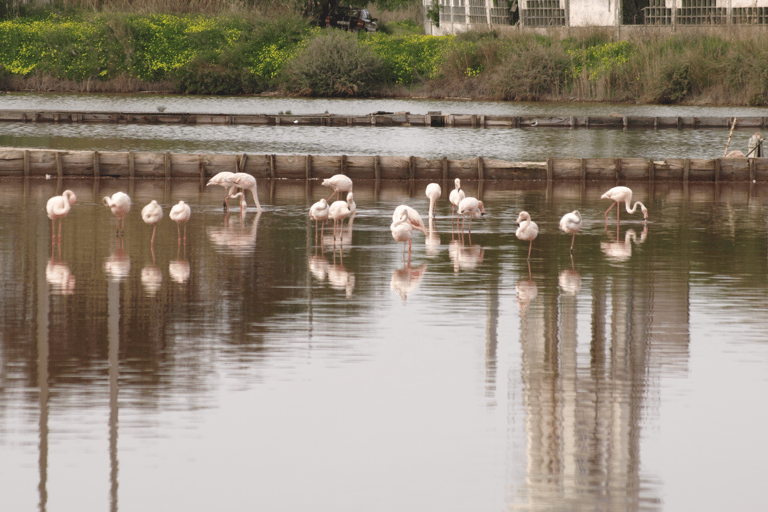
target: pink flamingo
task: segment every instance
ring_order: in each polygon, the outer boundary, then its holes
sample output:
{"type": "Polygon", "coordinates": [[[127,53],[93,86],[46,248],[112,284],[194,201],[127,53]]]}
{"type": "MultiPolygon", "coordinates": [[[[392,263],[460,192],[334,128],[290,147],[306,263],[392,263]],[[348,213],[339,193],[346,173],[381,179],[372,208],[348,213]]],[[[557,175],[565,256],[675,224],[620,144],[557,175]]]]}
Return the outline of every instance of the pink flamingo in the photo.
{"type": "Polygon", "coordinates": [[[435,204],[437,200],[441,195],[441,187],[436,183],[430,183],[426,188],[425,194],[429,199],[429,212],[428,216],[430,219],[434,218],[434,212],[435,204]]]}
{"type": "Polygon", "coordinates": [[[52,223],[52,240],[55,235],[55,220],[59,219],[59,232],[58,237],[61,238],[62,222],[64,217],[68,215],[72,204],[75,204],[76,200],[76,195],[70,190],[65,190],[62,195],[51,197],[48,201],[46,206],[47,214],[52,223]]]}
{"type": "Polygon", "coordinates": [[[639,201],[635,202],[631,210],[629,205],[632,200],[632,191],[630,188],[623,186],[618,186],[610,189],[601,196],[601,199],[610,199],[615,202],[605,211],[606,223],[608,222],[608,213],[615,205],[617,208],[617,223],[619,223],[620,210],[619,205],[620,202],[625,202],[626,210],[629,214],[634,214],[637,207],[639,204],[644,217],[644,222],[648,216],[647,208],[639,201]]]}
{"type": "Polygon", "coordinates": [[[530,260],[532,245],[533,240],[537,237],[539,230],[537,224],[531,220],[531,218],[528,212],[521,211],[516,221],[520,225],[516,232],[516,236],[521,240],[529,242],[528,260],[530,260]]]}
{"type": "Polygon", "coordinates": [[[121,220],[122,220],[122,232],[124,232],[124,223],[125,217],[130,210],[131,206],[131,200],[129,196],[123,192],[119,191],[112,195],[111,197],[105,196],[102,201],[104,205],[110,207],[110,208],[116,219],[116,230],[119,235],[121,230],[117,227],[121,220]]]}

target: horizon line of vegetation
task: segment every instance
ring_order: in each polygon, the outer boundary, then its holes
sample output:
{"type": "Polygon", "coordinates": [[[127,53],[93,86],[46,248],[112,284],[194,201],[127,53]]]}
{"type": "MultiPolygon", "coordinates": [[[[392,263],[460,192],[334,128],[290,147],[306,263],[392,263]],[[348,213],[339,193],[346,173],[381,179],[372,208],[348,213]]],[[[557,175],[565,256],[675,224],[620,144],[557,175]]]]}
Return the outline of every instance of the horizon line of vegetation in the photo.
{"type": "Polygon", "coordinates": [[[253,94],[273,92],[314,96],[392,96],[396,95],[461,96],[489,99],[538,101],[567,99],[653,103],[701,103],[768,106],[768,36],[760,31],[731,31],[677,34],[617,41],[610,31],[597,29],[561,39],[528,32],[470,32],[453,36],[428,36],[412,17],[398,18],[380,9],[380,30],[375,33],[352,33],[321,28],[297,11],[268,16],[256,10],[214,14],[147,14],[135,12],[39,11],[0,21],[0,89],[18,89],[59,80],[76,89],[87,82],[89,90],[137,90],[155,83],[172,92],[195,94],[253,94]]]}

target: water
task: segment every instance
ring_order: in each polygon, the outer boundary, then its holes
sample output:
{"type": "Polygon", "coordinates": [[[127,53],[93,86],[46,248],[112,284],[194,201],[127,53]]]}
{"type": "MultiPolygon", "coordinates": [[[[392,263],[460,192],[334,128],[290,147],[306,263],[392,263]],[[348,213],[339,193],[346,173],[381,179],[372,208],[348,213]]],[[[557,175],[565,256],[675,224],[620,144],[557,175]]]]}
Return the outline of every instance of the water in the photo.
{"type": "MultiPolygon", "coordinates": [[[[323,154],[418,156],[428,158],[468,159],[480,156],[511,161],[543,161],[549,158],[642,158],[660,160],[668,158],[692,158],[709,159],[723,156],[729,135],[726,129],[645,130],[541,128],[529,129],[489,129],[412,127],[221,126],[217,125],[140,125],[0,123],[0,146],[78,150],[172,152],[182,153],[323,154]]],[[[75,110],[139,112],[154,112],[160,103],[167,107],[166,112],[272,114],[289,111],[295,114],[319,114],[327,111],[339,115],[363,115],[378,111],[407,111],[417,115],[437,110],[447,114],[595,116],[617,113],[629,116],[701,116],[706,117],[765,116],[765,109],[746,107],[699,107],[615,104],[490,102],[411,100],[359,100],[249,97],[205,97],[149,95],[107,95],[16,93],[0,95],[0,109],[75,110]]],[[[747,152],[748,139],[755,132],[751,128],[734,131],[729,148],[747,152]]]]}
{"type": "Polygon", "coordinates": [[[758,509],[764,501],[760,486],[768,468],[767,413],[759,398],[768,393],[766,319],[768,188],[746,184],[636,184],[634,196],[649,208],[649,223],[623,212],[620,228],[599,196],[610,184],[485,184],[464,184],[469,194],[483,197],[488,216],[472,224],[471,240],[452,233],[446,183],[437,210],[438,245],[415,233],[411,259],[390,236],[391,211],[403,201],[426,213],[425,183],[356,183],[357,210],[351,234],[334,248],[329,226],[321,249],[307,215],[310,203],[331,193],[316,182],[260,181],[261,216],[250,206],[243,219],[235,207],[227,218],[221,207],[223,189],[180,180],[74,180],[56,181],[4,179],[0,191],[0,255],[2,332],[0,341],[0,493],[8,510],[122,510],[237,510],[254,505],[265,510],[651,510],[758,509]],[[60,245],[44,212],[46,199],[68,187],[79,197],[64,225],[60,245]],[[122,189],[135,199],[122,237],[116,237],[114,217],[99,199],[122,189]],[[529,211],[541,228],[528,265],[526,245],[513,236],[519,210],[529,211]],[[154,248],[138,210],[153,197],[165,207],[154,248]],[[569,257],[570,237],[556,230],[560,215],[577,207],[586,221],[569,257]],[[194,209],[184,245],[167,213],[181,199],[194,209]]]}

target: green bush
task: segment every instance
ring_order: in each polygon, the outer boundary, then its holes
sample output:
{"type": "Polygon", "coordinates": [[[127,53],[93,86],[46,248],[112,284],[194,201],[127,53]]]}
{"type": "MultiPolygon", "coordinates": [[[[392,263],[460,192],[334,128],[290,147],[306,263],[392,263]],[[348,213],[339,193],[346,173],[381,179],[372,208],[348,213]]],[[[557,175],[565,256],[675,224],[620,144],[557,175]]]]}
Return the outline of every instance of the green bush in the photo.
{"type": "Polygon", "coordinates": [[[382,60],[366,45],[361,43],[356,34],[342,31],[317,29],[316,36],[309,39],[304,47],[299,50],[294,59],[288,63],[286,74],[288,87],[292,90],[310,96],[366,96],[372,94],[376,85],[382,80],[382,60]]]}

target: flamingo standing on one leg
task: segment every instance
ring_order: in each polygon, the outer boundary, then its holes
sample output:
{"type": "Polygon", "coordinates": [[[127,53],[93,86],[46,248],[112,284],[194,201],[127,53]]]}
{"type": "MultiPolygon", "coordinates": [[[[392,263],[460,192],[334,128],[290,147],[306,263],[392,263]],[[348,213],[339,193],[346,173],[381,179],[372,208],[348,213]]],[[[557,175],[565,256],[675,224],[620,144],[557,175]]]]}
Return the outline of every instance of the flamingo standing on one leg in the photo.
{"type": "Polygon", "coordinates": [[[333,188],[334,192],[329,197],[326,201],[330,201],[333,196],[341,192],[345,192],[349,193],[352,192],[353,186],[352,180],[345,175],[341,174],[337,174],[328,179],[324,179],[322,183],[323,186],[327,186],[333,188]]]}
{"type": "Polygon", "coordinates": [[[75,204],[76,200],[76,195],[70,190],[66,190],[59,196],[51,197],[48,201],[46,207],[47,215],[52,222],[52,240],[55,236],[55,220],[59,219],[59,232],[58,236],[61,240],[62,220],[68,215],[72,204],[75,204]]]}
{"type": "MultiPolygon", "coordinates": [[[[238,187],[244,190],[250,190],[254,199],[257,208],[257,212],[263,212],[257,194],[257,183],[255,177],[247,173],[238,172],[233,175],[232,182],[238,187]]],[[[245,194],[243,194],[243,198],[241,201],[241,205],[245,198],[245,194]]]]}
{"type": "MultiPolygon", "coordinates": [[[[461,183],[459,177],[454,180],[455,185],[455,189],[450,192],[449,197],[449,201],[452,206],[452,218],[454,213],[454,208],[458,208],[459,203],[466,197],[464,192],[461,188],[461,183]]],[[[457,229],[458,227],[458,216],[457,218],[457,229]]]]}
{"type": "Polygon", "coordinates": [[[528,212],[522,211],[519,215],[516,222],[520,225],[516,232],[516,235],[520,240],[529,241],[528,261],[530,259],[533,240],[537,237],[539,230],[535,222],[532,221],[528,212]]]}
{"type": "Polygon", "coordinates": [[[620,210],[619,205],[620,202],[625,202],[626,210],[629,214],[634,214],[637,207],[639,204],[644,217],[644,222],[648,216],[647,208],[639,201],[635,202],[631,210],[629,205],[632,199],[632,191],[630,188],[623,186],[618,186],[610,189],[601,196],[601,199],[610,199],[615,202],[605,211],[606,223],[608,222],[608,213],[615,205],[617,208],[617,225],[619,221],[620,210]]]}
{"type": "Polygon", "coordinates": [[[582,226],[582,218],[577,209],[564,215],[561,220],[559,226],[565,233],[573,235],[569,253],[573,253],[573,249],[576,233],[578,233],[582,226]]]}
{"type": "Polygon", "coordinates": [[[405,244],[407,241],[408,247],[409,261],[412,250],[412,244],[411,242],[413,226],[409,221],[406,213],[402,213],[394,219],[390,227],[393,238],[396,242],[404,242],[403,251],[403,257],[405,254],[405,244]]]}
{"type": "Polygon", "coordinates": [[[321,241],[324,233],[324,225],[329,217],[329,206],[326,199],[323,198],[311,206],[309,213],[309,218],[316,221],[316,233],[315,242],[317,246],[318,221],[322,223],[321,236],[321,241]]]}
{"type": "Polygon", "coordinates": [[[428,234],[428,230],[417,211],[413,208],[407,205],[399,205],[395,210],[393,214],[393,222],[399,220],[402,215],[405,215],[408,222],[412,227],[426,235],[428,234]]]}
{"type": "Polygon", "coordinates": [[[426,188],[425,194],[429,199],[429,211],[428,218],[434,218],[434,212],[435,204],[437,200],[441,195],[441,187],[436,183],[430,183],[426,188]]]}
{"type": "Polygon", "coordinates": [[[224,206],[227,211],[229,210],[228,203],[228,199],[232,194],[237,186],[232,180],[235,175],[235,173],[224,171],[218,173],[211,178],[205,186],[214,185],[218,185],[224,187],[227,192],[224,201],[224,206]]]}
{"type": "Polygon", "coordinates": [[[102,201],[104,205],[110,207],[110,208],[116,219],[116,231],[118,235],[121,230],[117,227],[122,219],[122,232],[124,232],[124,223],[125,217],[130,210],[131,206],[131,200],[129,196],[123,192],[119,191],[112,195],[111,197],[105,196],[102,201]]]}
{"type": "Polygon", "coordinates": [[[466,197],[460,201],[457,210],[457,227],[458,225],[458,215],[462,218],[461,234],[463,237],[463,231],[465,219],[465,215],[470,214],[469,234],[471,235],[471,223],[473,218],[478,218],[485,214],[484,206],[483,202],[473,197],[466,197]]]}
{"type": "Polygon", "coordinates": [[[169,217],[177,223],[178,240],[178,244],[181,245],[181,232],[180,225],[184,223],[184,242],[186,245],[186,224],[189,220],[191,216],[191,208],[183,201],[181,201],[173,207],[170,212],[169,217]]]}
{"type": "Polygon", "coordinates": [[[142,218],[146,224],[154,226],[151,241],[151,245],[153,248],[157,223],[162,219],[163,215],[162,207],[158,204],[156,200],[153,200],[145,206],[144,206],[141,212],[142,218]]]}

